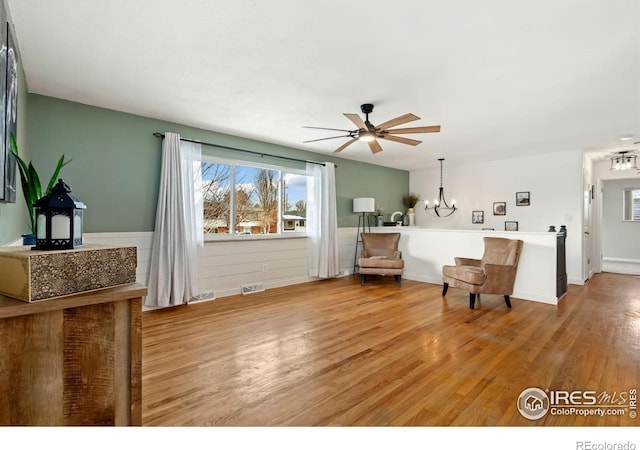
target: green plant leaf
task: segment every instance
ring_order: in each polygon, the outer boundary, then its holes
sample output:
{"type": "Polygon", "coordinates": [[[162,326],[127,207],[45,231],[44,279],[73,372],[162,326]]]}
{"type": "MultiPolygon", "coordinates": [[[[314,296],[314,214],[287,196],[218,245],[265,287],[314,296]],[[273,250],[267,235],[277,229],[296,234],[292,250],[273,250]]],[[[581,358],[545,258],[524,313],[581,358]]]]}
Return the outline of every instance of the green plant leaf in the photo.
{"type": "Polygon", "coordinates": [[[51,191],[52,188],[56,182],[61,169],[66,165],[72,161],[73,160],[64,161],[65,158],[64,153],[59,160],[57,164],[57,166],[49,182],[46,190],[45,195],[48,195],[51,191]]]}
{"type": "MultiPolygon", "coordinates": [[[[17,146],[15,138],[13,134],[11,134],[10,137],[11,150],[17,161],[19,169],[21,174],[21,178],[23,182],[28,181],[28,167],[26,163],[22,159],[19,155],[17,146]]],[[[24,184],[23,187],[24,189],[24,184]]]]}
{"type": "MultiPolygon", "coordinates": [[[[18,165],[21,179],[21,183],[24,197],[30,217],[31,227],[31,231],[35,233],[36,223],[34,203],[42,197],[42,190],[40,180],[37,171],[31,162],[27,165],[25,161],[20,157],[16,139],[14,134],[10,134],[10,143],[11,151],[16,158],[18,165]]],[[[61,169],[72,160],[65,161],[62,155],[52,176],[47,187],[45,194],[49,194],[58,177],[61,169]]]]}
{"type": "Polygon", "coordinates": [[[31,162],[28,167],[30,186],[29,192],[32,203],[42,197],[41,185],[40,182],[39,177],[36,170],[31,162]]]}

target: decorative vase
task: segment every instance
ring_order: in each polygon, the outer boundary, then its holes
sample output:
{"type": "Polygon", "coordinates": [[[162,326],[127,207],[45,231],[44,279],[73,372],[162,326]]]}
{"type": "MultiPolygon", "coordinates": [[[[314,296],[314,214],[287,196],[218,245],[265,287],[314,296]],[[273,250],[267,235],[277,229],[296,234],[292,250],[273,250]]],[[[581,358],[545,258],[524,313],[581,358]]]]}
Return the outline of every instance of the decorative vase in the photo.
{"type": "Polygon", "coordinates": [[[26,234],[22,234],[21,236],[23,239],[23,245],[28,246],[34,246],[36,243],[36,237],[35,233],[30,233],[26,234]]]}
{"type": "Polygon", "coordinates": [[[414,208],[408,208],[407,213],[408,219],[409,217],[409,221],[408,225],[410,226],[414,226],[415,224],[415,215],[414,208]]]}
{"type": "Polygon", "coordinates": [[[379,227],[383,227],[384,225],[384,216],[380,215],[378,215],[377,218],[377,226],[379,227]]]}

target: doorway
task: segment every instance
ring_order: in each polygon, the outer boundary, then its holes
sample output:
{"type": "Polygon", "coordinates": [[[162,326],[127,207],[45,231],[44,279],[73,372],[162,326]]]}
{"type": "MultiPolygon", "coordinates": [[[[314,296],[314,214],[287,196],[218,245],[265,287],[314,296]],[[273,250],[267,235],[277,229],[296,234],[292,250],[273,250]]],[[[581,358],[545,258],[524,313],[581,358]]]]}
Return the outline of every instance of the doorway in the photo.
{"type": "Polygon", "coordinates": [[[601,268],[602,272],[608,272],[635,275],[640,275],[640,220],[635,220],[633,214],[629,215],[629,208],[633,208],[634,202],[632,197],[634,192],[640,191],[640,177],[602,180],[601,202],[601,253],[602,257],[601,268]]]}

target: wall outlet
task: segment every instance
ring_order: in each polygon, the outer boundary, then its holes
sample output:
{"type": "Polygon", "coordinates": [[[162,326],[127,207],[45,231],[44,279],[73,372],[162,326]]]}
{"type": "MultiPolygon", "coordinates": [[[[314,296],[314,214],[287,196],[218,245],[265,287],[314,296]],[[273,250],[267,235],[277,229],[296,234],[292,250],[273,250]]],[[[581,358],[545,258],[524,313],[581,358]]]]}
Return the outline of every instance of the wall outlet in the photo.
{"type": "Polygon", "coordinates": [[[256,282],[247,284],[241,286],[241,293],[244,295],[253,293],[257,292],[261,292],[265,290],[263,282],[256,282]]]}
{"type": "Polygon", "coordinates": [[[267,264],[263,264],[262,266],[262,270],[263,272],[267,272],[268,268],[267,269],[267,264]]]}

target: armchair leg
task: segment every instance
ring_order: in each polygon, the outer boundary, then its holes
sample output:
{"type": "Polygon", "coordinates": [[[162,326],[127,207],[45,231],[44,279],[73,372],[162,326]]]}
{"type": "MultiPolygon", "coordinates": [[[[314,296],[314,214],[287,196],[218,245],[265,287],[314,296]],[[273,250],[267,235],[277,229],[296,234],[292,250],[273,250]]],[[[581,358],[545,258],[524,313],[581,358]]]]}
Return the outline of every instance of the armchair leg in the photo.
{"type": "Polygon", "coordinates": [[[476,295],[475,293],[470,293],[470,309],[472,309],[473,310],[475,305],[476,295]]]}
{"type": "Polygon", "coordinates": [[[508,307],[510,308],[512,307],[511,304],[510,300],[509,295],[504,295],[505,302],[508,307]]]}
{"type": "Polygon", "coordinates": [[[363,286],[366,280],[366,276],[367,275],[363,274],[361,276],[361,286],[363,286]]]}
{"type": "Polygon", "coordinates": [[[445,296],[447,292],[449,285],[449,284],[445,282],[444,281],[443,286],[442,296],[445,296]]]}
{"type": "Polygon", "coordinates": [[[401,275],[396,275],[394,276],[398,285],[398,287],[401,287],[402,286],[401,279],[401,275]]]}

